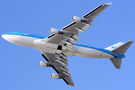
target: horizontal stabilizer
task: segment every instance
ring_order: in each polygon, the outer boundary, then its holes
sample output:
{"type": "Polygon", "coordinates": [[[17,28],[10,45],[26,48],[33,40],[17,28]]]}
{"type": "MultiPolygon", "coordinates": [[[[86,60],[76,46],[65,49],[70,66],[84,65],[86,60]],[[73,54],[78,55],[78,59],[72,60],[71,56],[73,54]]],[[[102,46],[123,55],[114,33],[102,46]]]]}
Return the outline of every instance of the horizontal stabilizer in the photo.
{"type": "Polygon", "coordinates": [[[122,58],[110,58],[110,59],[114,66],[118,69],[120,69],[121,65],[122,58]]]}
{"type": "Polygon", "coordinates": [[[123,55],[131,45],[133,42],[134,41],[128,41],[128,42],[122,45],[117,48],[115,48],[114,50],[110,51],[117,54],[123,55]]]}

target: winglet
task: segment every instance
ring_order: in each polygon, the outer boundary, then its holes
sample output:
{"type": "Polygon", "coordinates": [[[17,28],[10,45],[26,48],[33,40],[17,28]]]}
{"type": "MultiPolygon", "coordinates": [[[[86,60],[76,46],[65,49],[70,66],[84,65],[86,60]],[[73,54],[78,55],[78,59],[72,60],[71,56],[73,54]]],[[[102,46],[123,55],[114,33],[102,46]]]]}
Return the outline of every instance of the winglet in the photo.
{"type": "Polygon", "coordinates": [[[105,4],[107,5],[111,5],[113,3],[111,2],[107,3],[105,4]]]}

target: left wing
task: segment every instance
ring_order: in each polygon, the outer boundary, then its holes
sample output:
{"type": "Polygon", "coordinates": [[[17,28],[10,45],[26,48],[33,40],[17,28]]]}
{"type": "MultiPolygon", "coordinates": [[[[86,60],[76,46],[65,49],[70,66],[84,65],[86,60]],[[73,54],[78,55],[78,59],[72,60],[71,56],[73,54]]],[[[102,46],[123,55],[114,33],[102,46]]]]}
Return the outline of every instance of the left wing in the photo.
{"type": "Polygon", "coordinates": [[[68,85],[75,86],[75,85],[72,80],[71,77],[71,75],[67,67],[65,66],[68,65],[68,59],[67,58],[63,53],[59,54],[55,54],[47,53],[43,52],[42,55],[48,63],[48,65],[52,67],[58,74],[57,74],[59,78],[57,78],[53,77],[54,74],[51,75],[52,78],[59,79],[63,79],[68,85]]]}
{"type": "Polygon", "coordinates": [[[60,33],[56,34],[54,34],[50,36],[46,39],[46,42],[56,44],[65,46],[71,48],[76,42],[80,37],[76,34],[84,32],[87,28],[93,24],[93,23],[92,21],[102,12],[110,5],[111,5],[111,3],[107,3],[105,4],[100,5],[91,11],[87,14],[85,15],[81,18],[75,16],[74,15],[72,19],[73,23],[70,24],[60,30],[60,33]]]}

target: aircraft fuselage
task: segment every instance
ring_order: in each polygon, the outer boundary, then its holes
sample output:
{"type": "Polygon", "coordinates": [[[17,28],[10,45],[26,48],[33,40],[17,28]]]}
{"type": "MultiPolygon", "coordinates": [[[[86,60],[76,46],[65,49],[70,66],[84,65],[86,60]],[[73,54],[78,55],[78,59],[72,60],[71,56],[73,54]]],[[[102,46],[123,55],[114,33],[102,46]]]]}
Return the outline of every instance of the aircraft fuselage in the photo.
{"type": "MultiPolygon", "coordinates": [[[[8,41],[15,44],[19,45],[33,48],[39,50],[40,52],[55,53],[55,52],[57,49],[58,45],[50,43],[45,42],[45,40],[48,38],[44,38],[46,37],[36,35],[30,34],[19,32],[12,32],[10,33],[6,33],[2,35],[3,38],[8,41]]],[[[98,48],[90,46],[83,45],[79,44],[75,44],[72,48],[68,48],[64,47],[67,48],[62,51],[68,56],[77,56],[91,58],[108,58],[121,57],[125,57],[122,55],[118,55],[109,51],[109,50],[104,49],[100,48],[98,48]]]]}

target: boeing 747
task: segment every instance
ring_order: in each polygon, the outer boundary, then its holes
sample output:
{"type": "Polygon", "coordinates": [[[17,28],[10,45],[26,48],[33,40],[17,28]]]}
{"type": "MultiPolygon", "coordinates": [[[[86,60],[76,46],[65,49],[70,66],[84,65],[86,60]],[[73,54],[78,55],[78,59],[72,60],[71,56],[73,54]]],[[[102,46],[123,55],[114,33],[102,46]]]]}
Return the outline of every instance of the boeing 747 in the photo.
{"type": "Polygon", "coordinates": [[[52,73],[51,76],[51,78],[56,79],[63,79],[68,85],[75,86],[75,85],[71,78],[71,75],[67,67],[68,65],[68,60],[67,56],[77,56],[91,58],[109,58],[117,69],[120,69],[121,65],[122,58],[126,57],[125,56],[124,54],[133,42],[134,41],[129,41],[125,43],[121,42],[118,43],[113,45],[106,48],[100,48],[84,45],[78,44],[76,43],[80,36],[78,36],[78,33],[83,33],[87,28],[93,24],[93,20],[103,11],[110,5],[111,5],[111,3],[108,3],[100,5],[82,17],[73,16],[72,19],[73,22],[60,30],[59,30],[52,28],[50,30],[51,35],[47,37],[31,34],[20,32],[14,32],[4,33],[2,36],[4,39],[12,43],[19,45],[30,47],[36,49],[41,52],[42,55],[46,61],[47,62],[41,61],[39,61],[39,66],[44,67],[51,67],[58,73],[56,74],[52,73]]]}

